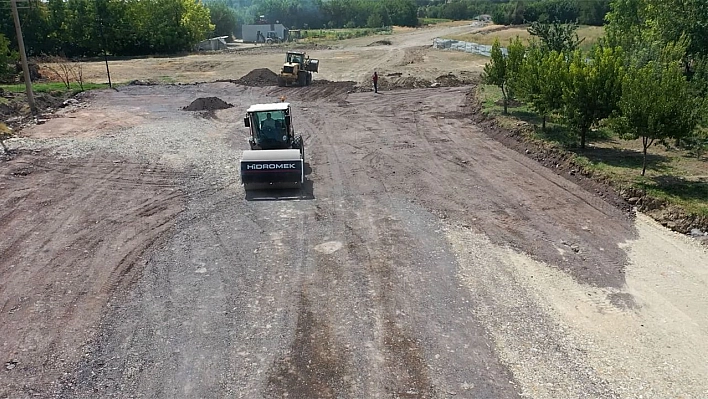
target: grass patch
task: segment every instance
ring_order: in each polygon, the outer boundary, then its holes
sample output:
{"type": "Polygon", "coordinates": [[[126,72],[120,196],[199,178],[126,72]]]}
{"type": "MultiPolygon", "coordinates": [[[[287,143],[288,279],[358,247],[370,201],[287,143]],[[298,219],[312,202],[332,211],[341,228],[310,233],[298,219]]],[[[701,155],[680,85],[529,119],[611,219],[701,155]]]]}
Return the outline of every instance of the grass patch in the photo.
{"type": "Polygon", "coordinates": [[[168,76],[164,75],[158,77],[158,81],[161,83],[165,83],[170,84],[175,83],[179,80],[177,78],[173,76],[168,76]]]}
{"type": "MultiPolygon", "coordinates": [[[[65,84],[58,82],[49,82],[45,83],[33,83],[32,86],[33,92],[38,93],[64,92],[70,90],[78,92],[81,91],[79,85],[75,83],[70,84],[71,89],[67,89],[65,84]]],[[[9,85],[0,85],[3,90],[14,93],[24,93],[27,87],[23,84],[11,84],[9,85]]],[[[88,90],[108,88],[108,84],[84,83],[83,87],[85,91],[88,90]]]]}
{"type": "MultiPolygon", "coordinates": [[[[497,28],[488,28],[488,31],[445,37],[447,39],[457,40],[487,45],[492,45],[497,38],[503,47],[508,45],[511,40],[518,36],[526,46],[528,45],[532,37],[528,32],[526,26],[513,26],[494,30],[497,28]]],[[[580,48],[587,50],[597,43],[600,37],[604,36],[604,27],[590,26],[580,26],[576,32],[582,41],[580,48]]]]}
{"type": "Polygon", "coordinates": [[[648,194],[652,196],[680,206],[689,213],[704,216],[708,216],[708,204],[706,203],[708,196],[708,181],[692,181],[674,177],[675,176],[660,176],[648,182],[643,182],[637,185],[645,190],[648,194]]]}
{"type": "Polygon", "coordinates": [[[502,97],[501,91],[497,86],[481,85],[476,92],[482,106],[482,112],[497,119],[502,127],[514,128],[527,123],[535,127],[524,132],[530,140],[539,140],[550,144],[557,149],[571,152],[576,164],[590,171],[596,176],[608,179],[615,187],[640,189],[651,197],[682,208],[689,214],[708,216],[708,157],[697,158],[691,151],[680,148],[666,148],[660,145],[654,145],[648,151],[646,176],[641,176],[641,172],[643,159],[640,140],[627,141],[621,139],[610,129],[603,128],[588,132],[588,147],[584,150],[578,149],[578,136],[558,122],[558,118],[549,118],[545,132],[541,128],[541,118],[526,105],[514,101],[508,108],[508,115],[502,115],[503,108],[500,101],[502,97]]]}
{"type": "Polygon", "coordinates": [[[392,28],[352,28],[350,29],[329,29],[307,30],[301,31],[301,37],[304,41],[309,42],[332,41],[343,40],[361,37],[386,34],[392,34],[392,28]]]}

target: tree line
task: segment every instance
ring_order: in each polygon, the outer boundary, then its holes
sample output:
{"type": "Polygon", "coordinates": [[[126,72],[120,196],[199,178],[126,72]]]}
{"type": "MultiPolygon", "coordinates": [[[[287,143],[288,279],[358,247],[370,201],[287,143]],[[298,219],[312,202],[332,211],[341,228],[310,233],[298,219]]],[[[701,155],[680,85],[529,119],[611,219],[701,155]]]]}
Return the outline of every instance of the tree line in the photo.
{"type": "MultiPolygon", "coordinates": [[[[205,2],[190,0],[29,0],[20,12],[27,55],[36,56],[43,54],[76,57],[96,56],[104,53],[121,56],[175,53],[190,49],[198,42],[211,35],[233,36],[241,23],[255,23],[262,15],[268,23],[282,22],[287,28],[320,28],[379,27],[395,25],[414,26],[418,25],[417,6],[413,0],[261,0],[252,3],[238,0],[221,0],[205,2]]],[[[11,45],[0,48],[1,56],[9,57],[17,48],[14,25],[9,8],[0,8],[0,37],[0,46],[9,38],[11,45]]]]}
{"type": "MultiPolygon", "coordinates": [[[[418,12],[418,6],[414,0],[259,0],[255,1],[245,0],[212,0],[223,4],[232,9],[236,16],[238,21],[234,31],[237,37],[242,24],[250,24],[262,22],[271,23],[280,23],[290,29],[327,29],[350,28],[380,28],[394,25],[415,27],[419,25],[418,12]]],[[[213,3],[206,3],[211,7],[213,3]]]]}
{"type": "MultiPolygon", "coordinates": [[[[20,11],[25,47],[29,56],[50,55],[62,55],[68,57],[96,56],[105,51],[112,55],[139,55],[178,52],[189,48],[207,36],[215,28],[211,22],[209,9],[204,5],[191,0],[29,0],[20,11]]],[[[0,34],[12,40],[11,49],[16,50],[17,46],[13,20],[9,9],[4,8],[0,10],[0,34]]]]}
{"type": "Polygon", "coordinates": [[[708,103],[706,99],[708,87],[708,35],[699,27],[708,25],[708,6],[703,0],[613,0],[608,16],[607,35],[590,51],[578,49],[577,25],[557,23],[548,24],[534,23],[528,31],[538,39],[525,46],[518,37],[510,42],[505,57],[498,41],[493,45],[490,63],[486,66],[483,78],[486,83],[499,86],[502,90],[505,114],[509,98],[517,98],[528,104],[543,118],[542,130],[547,117],[554,116],[577,134],[580,147],[585,149],[590,129],[603,126],[611,127],[624,139],[642,139],[644,159],[642,176],[645,172],[647,151],[654,144],[682,143],[704,145],[708,140],[702,127],[707,125],[708,103]]]}
{"type": "MultiPolygon", "coordinates": [[[[418,26],[420,18],[470,19],[482,14],[491,14],[495,22],[505,24],[538,21],[577,21],[583,24],[602,24],[610,0],[437,0],[208,0],[204,2],[192,0],[28,0],[20,11],[27,53],[32,57],[44,54],[71,57],[97,56],[105,52],[110,55],[123,56],[175,53],[191,49],[198,41],[210,36],[230,36],[238,33],[241,24],[254,23],[264,18],[268,23],[280,22],[290,29],[352,28],[376,28],[393,25],[418,26]]],[[[0,46],[8,39],[11,44],[0,48],[0,57],[12,57],[17,48],[13,22],[9,7],[1,7],[0,15],[0,46]]]]}
{"type": "Polygon", "coordinates": [[[609,10],[610,0],[518,0],[514,1],[484,0],[455,0],[451,1],[435,0],[421,5],[419,11],[420,17],[460,20],[471,19],[479,15],[486,14],[491,16],[494,23],[505,25],[515,25],[536,22],[550,22],[554,21],[575,22],[584,25],[600,26],[604,24],[604,18],[609,10]]]}

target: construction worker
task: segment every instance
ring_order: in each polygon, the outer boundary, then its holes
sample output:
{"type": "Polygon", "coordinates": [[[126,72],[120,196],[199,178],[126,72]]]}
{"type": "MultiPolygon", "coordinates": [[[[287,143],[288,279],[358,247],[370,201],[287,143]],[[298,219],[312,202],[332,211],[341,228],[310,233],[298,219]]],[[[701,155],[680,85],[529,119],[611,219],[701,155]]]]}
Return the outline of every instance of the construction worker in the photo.
{"type": "Polygon", "coordinates": [[[275,134],[276,130],[276,122],[272,117],[271,113],[267,113],[266,115],[266,119],[262,121],[261,125],[261,129],[268,135],[272,135],[275,134]]]}
{"type": "Polygon", "coordinates": [[[373,82],[373,86],[374,86],[375,93],[378,93],[378,75],[376,71],[375,71],[372,78],[373,82]]]}

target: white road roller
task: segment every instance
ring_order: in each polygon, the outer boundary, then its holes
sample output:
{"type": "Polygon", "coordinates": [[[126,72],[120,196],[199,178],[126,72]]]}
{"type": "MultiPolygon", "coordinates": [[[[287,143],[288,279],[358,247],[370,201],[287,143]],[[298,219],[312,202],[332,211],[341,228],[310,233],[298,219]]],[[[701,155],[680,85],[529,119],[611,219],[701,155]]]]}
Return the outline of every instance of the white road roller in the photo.
{"type": "Polygon", "coordinates": [[[295,134],[292,122],[290,102],[256,104],[249,107],[243,124],[250,129],[250,150],[244,150],[240,163],[241,179],[246,190],[277,188],[300,188],[304,183],[304,144],[301,136],[295,134]]]}

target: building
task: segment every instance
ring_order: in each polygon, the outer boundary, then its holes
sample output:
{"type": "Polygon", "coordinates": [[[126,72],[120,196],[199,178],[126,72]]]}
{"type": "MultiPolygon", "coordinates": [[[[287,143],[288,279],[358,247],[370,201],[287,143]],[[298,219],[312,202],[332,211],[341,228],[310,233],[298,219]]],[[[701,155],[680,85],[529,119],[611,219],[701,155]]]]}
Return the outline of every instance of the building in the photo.
{"type": "Polygon", "coordinates": [[[242,39],[244,43],[265,43],[267,37],[269,32],[275,32],[275,35],[282,41],[287,40],[288,30],[283,24],[258,24],[256,25],[242,25],[242,39]]]}

